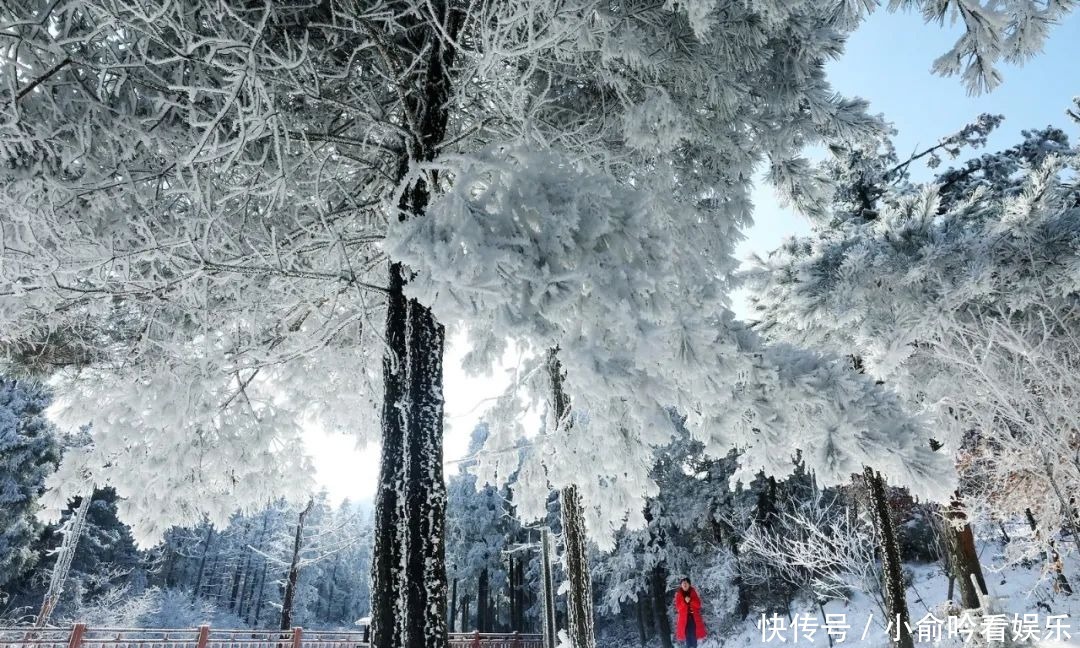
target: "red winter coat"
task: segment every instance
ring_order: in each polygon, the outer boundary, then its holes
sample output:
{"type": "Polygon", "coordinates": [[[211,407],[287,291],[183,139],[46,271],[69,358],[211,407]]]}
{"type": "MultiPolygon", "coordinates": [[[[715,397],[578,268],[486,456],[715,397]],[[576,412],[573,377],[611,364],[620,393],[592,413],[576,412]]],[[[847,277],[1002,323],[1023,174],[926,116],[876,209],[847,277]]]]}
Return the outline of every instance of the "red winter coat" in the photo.
{"type": "Polygon", "coordinates": [[[680,587],[676,591],[674,602],[676,610],[676,641],[686,641],[686,629],[688,614],[692,614],[695,622],[697,639],[703,639],[707,635],[701,615],[701,599],[692,585],[686,593],[680,587]],[[683,597],[687,595],[691,598],[688,604],[683,597]]]}

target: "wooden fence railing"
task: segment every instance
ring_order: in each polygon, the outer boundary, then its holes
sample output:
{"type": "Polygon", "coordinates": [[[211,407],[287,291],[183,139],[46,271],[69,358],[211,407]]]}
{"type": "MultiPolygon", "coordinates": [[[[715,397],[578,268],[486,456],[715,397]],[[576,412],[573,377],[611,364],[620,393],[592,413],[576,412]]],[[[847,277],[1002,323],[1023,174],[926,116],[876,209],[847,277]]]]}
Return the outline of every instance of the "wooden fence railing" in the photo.
{"type": "MultiPolygon", "coordinates": [[[[0,627],[0,648],[364,648],[369,645],[361,632],[316,631],[299,628],[283,631],[213,629],[208,626],[188,629],[114,628],[91,628],[82,623],[68,628],[52,628],[0,627]]],[[[450,633],[449,648],[542,648],[542,635],[515,633],[501,634],[475,633],[450,633]]]]}

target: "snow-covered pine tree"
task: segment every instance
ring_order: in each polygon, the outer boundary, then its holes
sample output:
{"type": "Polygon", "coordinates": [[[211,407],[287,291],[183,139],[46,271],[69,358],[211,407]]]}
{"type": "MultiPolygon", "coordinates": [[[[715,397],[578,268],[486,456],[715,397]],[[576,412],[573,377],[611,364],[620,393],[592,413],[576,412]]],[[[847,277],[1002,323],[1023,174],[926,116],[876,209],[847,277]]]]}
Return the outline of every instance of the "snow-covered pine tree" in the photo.
{"type": "Polygon", "coordinates": [[[47,625],[53,618],[74,616],[79,610],[95,605],[100,601],[115,600],[138,588],[143,579],[143,562],[128,527],[120,521],[118,513],[118,497],[110,488],[95,490],[73,501],[56,524],[48,526],[38,540],[38,549],[42,555],[37,577],[23,582],[22,602],[39,604],[35,619],[35,625],[47,625]]]}
{"type": "MultiPolygon", "coordinates": [[[[1077,188],[1060,170],[1075,165],[1075,152],[1059,130],[1025,132],[1025,142],[1002,153],[984,155],[939,175],[933,184],[915,186],[880,183],[874,201],[852,211],[850,202],[838,201],[832,226],[819,229],[812,238],[789,241],[750,276],[759,312],[770,335],[806,344],[855,350],[873,375],[885,381],[935,420],[938,440],[955,453],[962,468],[961,494],[968,505],[993,500],[992,516],[1023,515],[1032,503],[1068,528],[1070,516],[1059,517],[1063,501],[1054,488],[1059,469],[1045,469],[1053,452],[1040,422],[1046,420],[1061,438],[1057,415],[1068,410],[1066,394],[1075,393],[1063,369],[1074,366],[1069,349],[1075,334],[1070,316],[1075,282],[1070,273],[1077,188]],[[993,496],[1009,481],[1009,492],[1042,493],[1043,497],[1010,502],[993,496]],[[1043,489],[1014,488],[1017,475],[1045,481],[1043,489]],[[1034,412],[1055,412],[1054,419],[1043,419],[1034,412]]],[[[978,605],[982,580],[966,520],[953,501],[946,514],[953,561],[965,606],[978,605]]],[[[1068,463],[1063,454],[1055,467],[1068,463]]]]}
{"type": "Polygon", "coordinates": [[[43,414],[49,402],[49,395],[43,387],[32,382],[9,379],[0,377],[0,601],[6,601],[9,595],[6,586],[34,566],[38,559],[33,546],[43,529],[36,517],[37,501],[45,486],[45,478],[59,460],[59,448],[54,429],[43,414]]]}
{"type": "MultiPolygon", "coordinates": [[[[491,595],[490,583],[500,583],[508,577],[503,564],[503,555],[510,549],[511,539],[521,529],[513,518],[507,491],[498,489],[488,484],[481,484],[469,471],[476,461],[468,458],[459,464],[459,471],[448,480],[447,551],[447,570],[457,584],[461,596],[475,602],[476,624],[472,626],[464,617],[458,627],[461,632],[476,630],[482,632],[494,631],[488,614],[491,595]]],[[[481,450],[488,433],[488,427],[482,423],[473,430],[466,457],[470,457],[481,450]]],[[[451,608],[460,614],[464,607],[451,601],[451,608]]]]}

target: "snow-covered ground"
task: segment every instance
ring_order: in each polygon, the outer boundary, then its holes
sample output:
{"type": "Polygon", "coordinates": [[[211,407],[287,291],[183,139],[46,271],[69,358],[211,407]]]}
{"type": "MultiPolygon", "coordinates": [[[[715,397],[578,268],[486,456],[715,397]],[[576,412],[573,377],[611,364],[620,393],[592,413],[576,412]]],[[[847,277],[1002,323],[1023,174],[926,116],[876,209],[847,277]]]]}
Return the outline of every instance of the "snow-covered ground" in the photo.
{"type": "MultiPolygon", "coordinates": [[[[1030,631],[1039,641],[1010,642],[1015,645],[1032,644],[1047,648],[1080,645],[1080,591],[1071,595],[1052,592],[1049,580],[1040,573],[1041,565],[1029,567],[1019,566],[999,571],[985,571],[993,613],[1004,616],[992,620],[981,631],[978,617],[971,615],[971,622],[975,630],[969,644],[986,645],[983,632],[989,633],[991,626],[1002,627],[1006,642],[993,641],[993,645],[1008,645],[1016,629],[1030,631]],[[1060,633],[1050,629],[1057,623],[1063,628],[1060,633]]],[[[802,600],[792,606],[792,614],[800,626],[809,619],[793,636],[791,619],[768,620],[765,635],[759,627],[761,616],[749,618],[737,633],[714,633],[698,645],[702,648],[795,645],[828,647],[849,645],[866,646],[884,646],[889,643],[883,616],[872,596],[857,592],[850,601],[828,601],[823,611],[814,602],[802,600]],[[825,615],[843,615],[843,620],[832,618],[850,626],[843,642],[838,641],[839,623],[834,631],[832,644],[825,628],[825,615]],[[810,632],[816,620],[817,631],[810,632]]],[[[961,646],[966,642],[959,631],[965,627],[960,617],[950,613],[947,597],[948,579],[939,563],[906,565],[912,576],[907,596],[916,645],[961,646]]],[[[992,542],[979,545],[984,563],[992,566],[1001,546],[992,542]]],[[[1080,580],[1080,565],[1075,560],[1066,562],[1066,574],[1080,580]]]]}

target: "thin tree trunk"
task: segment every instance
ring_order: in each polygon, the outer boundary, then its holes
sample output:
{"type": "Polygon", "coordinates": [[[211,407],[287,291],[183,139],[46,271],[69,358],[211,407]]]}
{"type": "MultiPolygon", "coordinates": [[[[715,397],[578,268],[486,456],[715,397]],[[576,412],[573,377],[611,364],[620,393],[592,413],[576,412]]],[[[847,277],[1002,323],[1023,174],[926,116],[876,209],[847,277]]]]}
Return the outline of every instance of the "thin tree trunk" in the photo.
{"type": "Polygon", "coordinates": [[[458,578],[455,577],[452,582],[450,601],[448,632],[455,632],[458,601],[458,578]]]}
{"type": "MultiPolygon", "coordinates": [[[[200,586],[199,591],[200,597],[203,593],[203,590],[210,591],[213,586],[214,581],[214,577],[218,572],[217,566],[221,561],[221,550],[220,546],[215,549],[211,563],[203,578],[204,584],[200,586]]],[[[206,598],[210,598],[209,593],[206,598]]]]}
{"type": "Polygon", "coordinates": [[[518,617],[514,629],[515,631],[522,632],[526,632],[526,598],[525,575],[525,559],[519,559],[517,565],[517,609],[518,617]]]}
{"type": "Polygon", "coordinates": [[[174,586],[174,576],[176,568],[180,561],[180,557],[179,553],[167,544],[165,548],[165,551],[168,557],[167,562],[169,566],[164,575],[163,579],[164,585],[168,588],[174,586]]]}
{"type": "MultiPolygon", "coordinates": [[[[245,579],[245,584],[240,593],[240,597],[236,607],[238,616],[244,617],[244,603],[250,600],[251,596],[254,592],[256,577],[250,575],[253,568],[252,561],[255,553],[249,546],[246,550],[247,554],[244,567],[245,579]]],[[[255,546],[261,548],[268,530],[269,518],[269,511],[263,511],[263,523],[258,536],[254,541],[255,546]]]]}
{"type": "Polygon", "coordinates": [[[637,624],[639,635],[639,642],[642,647],[646,646],[647,640],[644,609],[646,605],[644,591],[638,593],[639,594],[636,602],[637,624]]]}
{"type": "Polygon", "coordinates": [[[910,633],[910,618],[906,598],[904,581],[898,541],[889,506],[885,482],[881,476],[869,467],[865,467],[864,473],[872,514],[879,535],[881,557],[883,565],[883,586],[890,630],[890,640],[899,648],[914,648],[913,638],[910,633]]]}
{"type": "Polygon", "coordinates": [[[303,531],[306,518],[314,506],[314,499],[308,501],[308,505],[300,512],[294,538],[294,542],[290,566],[287,576],[282,605],[279,629],[288,631],[292,626],[292,615],[296,586],[300,570],[299,560],[303,542],[303,531]]]}
{"type": "Polygon", "coordinates": [[[735,587],[737,592],[737,600],[736,609],[739,619],[745,619],[749,616],[750,610],[750,596],[743,572],[743,561],[739,560],[739,543],[735,534],[730,534],[730,544],[731,550],[735,559],[735,575],[732,583],[735,587]]]}
{"type": "Polygon", "coordinates": [[[469,627],[470,605],[470,600],[467,594],[463,594],[463,597],[461,607],[461,613],[460,628],[461,632],[468,632],[469,627]]]}
{"type": "Polygon", "coordinates": [[[517,619],[516,600],[516,568],[513,553],[508,558],[507,582],[508,604],[509,608],[508,617],[508,630],[516,630],[517,619]]]}
{"type": "Polygon", "coordinates": [[[257,628],[258,626],[264,601],[265,589],[266,581],[268,573],[268,563],[264,560],[263,567],[258,594],[254,603],[254,617],[251,623],[252,626],[257,628]]]}
{"type": "Polygon", "coordinates": [[[673,633],[668,610],[667,572],[662,564],[657,564],[652,569],[649,576],[655,628],[660,640],[662,648],[672,648],[673,644],[672,639],[673,633]]]}
{"type": "MultiPolygon", "coordinates": [[[[238,560],[233,573],[232,585],[229,600],[229,611],[235,611],[238,602],[246,568],[245,561],[238,560]]],[[[243,547],[250,525],[250,520],[244,522],[240,540],[243,547]]],[[[244,552],[247,553],[246,559],[250,560],[250,553],[244,552]]]]}
{"type": "Polygon", "coordinates": [[[637,635],[638,643],[644,648],[650,638],[645,631],[645,617],[648,606],[645,601],[645,592],[644,590],[637,593],[637,605],[633,607],[637,608],[637,635]]]}
{"type": "Polygon", "coordinates": [[[205,566],[207,558],[209,552],[209,548],[213,538],[213,526],[209,524],[206,537],[203,543],[203,548],[194,584],[192,587],[192,593],[191,598],[194,603],[199,594],[201,589],[205,566]]]}
{"type": "Polygon", "coordinates": [[[953,499],[944,512],[944,530],[946,550],[948,554],[950,571],[960,587],[960,602],[963,608],[968,609],[980,608],[988,593],[975,545],[973,532],[958,496],[954,495],[953,499]]]}
{"type": "Polygon", "coordinates": [[[541,572],[542,604],[542,624],[543,644],[544,648],[555,648],[557,641],[557,632],[555,598],[554,578],[552,568],[552,545],[550,532],[546,527],[541,529],[541,572]]]}
{"type": "Polygon", "coordinates": [[[86,525],[87,518],[95,488],[91,487],[86,494],[82,496],[80,503],[70,519],[59,550],[57,554],[57,559],[51,574],[49,586],[44,597],[40,611],[35,620],[34,627],[38,628],[43,627],[47,624],[64,590],[75,552],[86,525]]]}
{"type": "Polygon", "coordinates": [[[253,575],[249,578],[241,598],[238,615],[242,618],[246,619],[250,618],[250,610],[259,579],[257,568],[257,564],[252,564],[253,575]]]}

